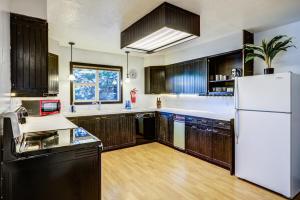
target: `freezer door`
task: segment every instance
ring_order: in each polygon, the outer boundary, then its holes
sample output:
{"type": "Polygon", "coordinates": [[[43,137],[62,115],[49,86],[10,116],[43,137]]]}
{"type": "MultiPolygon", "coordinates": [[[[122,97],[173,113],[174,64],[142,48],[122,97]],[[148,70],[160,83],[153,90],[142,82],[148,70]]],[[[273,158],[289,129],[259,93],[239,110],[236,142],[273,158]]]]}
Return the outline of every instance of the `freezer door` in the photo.
{"type": "Polygon", "coordinates": [[[291,155],[290,150],[291,114],[245,111],[239,111],[236,118],[238,137],[236,137],[235,162],[236,163],[235,170],[235,175],[241,178],[249,181],[279,193],[289,198],[291,194],[290,190],[291,186],[290,178],[291,176],[290,166],[291,168],[290,159],[291,155]]]}
{"type": "Polygon", "coordinates": [[[237,109],[248,110],[266,111],[281,112],[291,112],[291,73],[279,73],[281,74],[267,75],[263,75],[244,77],[238,78],[236,82],[236,86],[235,105],[237,109]]]}

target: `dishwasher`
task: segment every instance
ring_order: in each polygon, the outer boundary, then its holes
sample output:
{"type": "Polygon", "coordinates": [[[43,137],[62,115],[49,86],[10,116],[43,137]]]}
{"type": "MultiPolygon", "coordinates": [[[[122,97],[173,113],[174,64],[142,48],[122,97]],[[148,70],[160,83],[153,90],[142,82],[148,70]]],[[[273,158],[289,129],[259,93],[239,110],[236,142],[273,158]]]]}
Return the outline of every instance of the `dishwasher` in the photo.
{"type": "Polygon", "coordinates": [[[185,117],[181,115],[175,115],[174,120],[174,139],[173,143],[176,148],[183,150],[185,150],[185,117]]]}

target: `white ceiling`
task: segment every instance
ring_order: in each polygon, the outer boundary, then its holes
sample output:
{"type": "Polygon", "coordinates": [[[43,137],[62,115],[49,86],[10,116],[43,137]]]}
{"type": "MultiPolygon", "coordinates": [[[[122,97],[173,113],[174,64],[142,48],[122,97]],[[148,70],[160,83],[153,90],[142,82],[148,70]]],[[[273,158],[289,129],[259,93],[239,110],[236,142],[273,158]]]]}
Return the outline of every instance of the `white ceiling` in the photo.
{"type": "MultiPolygon", "coordinates": [[[[120,32],[152,10],[163,2],[163,0],[48,0],[48,8],[49,36],[55,40],[59,41],[60,45],[66,46],[69,41],[75,41],[78,48],[114,53],[125,53],[120,50],[120,32]]],[[[193,41],[186,44],[179,45],[163,52],[166,53],[171,50],[183,48],[187,46],[192,46],[240,31],[244,29],[254,32],[265,30],[274,27],[300,20],[300,0],[168,0],[168,2],[201,15],[201,37],[193,41]]]]}

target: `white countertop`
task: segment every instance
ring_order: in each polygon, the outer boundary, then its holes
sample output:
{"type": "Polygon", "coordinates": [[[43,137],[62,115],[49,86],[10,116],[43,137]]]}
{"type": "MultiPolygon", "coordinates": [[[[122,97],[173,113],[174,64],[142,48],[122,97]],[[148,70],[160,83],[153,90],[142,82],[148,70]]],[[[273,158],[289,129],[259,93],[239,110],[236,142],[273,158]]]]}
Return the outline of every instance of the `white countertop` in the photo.
{"type": "Polygon", "coordinates": [[[22,133],[35,132],[43,131],[58,130],[74,128],[77,128],[77,126],[71,122],[62,115],[60,114],[56,114],[58,115],[52,115],[41,117],[27,117],[26,120],[26,124],[24,124],[20,125],[20,129],[22,133]]]}
{"type": "Polygon", "coordinates": [[[66,117],[75,117],[92,116],[110,115],[117,114],[135,113],[144,112],[153,112],[158,110],[155,108],[143,108],[141,109],[133,109],[129,110],[125,109],[117,110],[101,110],[91,109],[81,110],[74,113],[68,112],[61,113],[66,117]]]}
{"type": "Polygon", "coordinates": [[[125,110],[126,109],[118,110],[94,110],[90,109],[74,112],[76,113],[66,112],[62,114],[66,117],[74,117],[93,116],[97,116],[115,114],[133,113],[146,112],[153,112],[155,111],[164,112],[176,114],[183,115],[198,117],[208,118],[228,121],[234,118],[234,112],[225,113],[196,110],[181,109],[175,108],[163,108],[159,109],[153,108],[144,108],[140,109],[136,108],[137,109],[125,110]]]}

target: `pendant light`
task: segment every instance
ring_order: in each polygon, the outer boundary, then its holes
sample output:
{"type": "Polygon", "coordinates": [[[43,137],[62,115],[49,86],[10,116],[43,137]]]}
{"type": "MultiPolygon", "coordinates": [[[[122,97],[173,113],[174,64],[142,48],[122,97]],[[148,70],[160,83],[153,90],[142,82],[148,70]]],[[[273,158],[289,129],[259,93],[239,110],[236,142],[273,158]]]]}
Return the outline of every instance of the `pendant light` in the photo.
{"type": "Polygon", "coordinates": [[[129,71],[129,53],[131,52],[127,51],[125,52],[127,55],[127,72],[126,76],[125,83],[129,83],[130,82],[129,71]]]}
{"type": "MultiPolygon", "coordinates": [[[[69,44],[71,48],[71,59],[70,63],[74,62],[73,61],[73,45],[75,45],[75,43],[73,42],[69,42],[69,44]]],[[[75,76],[71,73],[69,76],[69,80],[72,81],[76,80],[75,79],[75,76]]]]}

